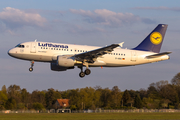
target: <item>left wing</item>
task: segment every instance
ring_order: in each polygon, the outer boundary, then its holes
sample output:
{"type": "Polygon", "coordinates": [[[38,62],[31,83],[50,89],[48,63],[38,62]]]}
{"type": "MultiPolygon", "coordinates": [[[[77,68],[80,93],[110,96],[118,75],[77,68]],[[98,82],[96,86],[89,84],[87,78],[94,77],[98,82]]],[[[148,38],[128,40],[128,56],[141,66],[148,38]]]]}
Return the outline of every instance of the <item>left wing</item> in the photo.
{"type": "Polygon", "coordinates": [[[121,48],[124,42],[123,42],[119,44],[114,44],[104,47],[90,51],[74,55],[73,58],[74,56],[76,60],[78,61],[82,61],[85,62],[83,61],[87,62],[92,63],[99,57],[105,54],[112,52],[114,48],[119,47],[117,46],[121,46],[121,48]]]}

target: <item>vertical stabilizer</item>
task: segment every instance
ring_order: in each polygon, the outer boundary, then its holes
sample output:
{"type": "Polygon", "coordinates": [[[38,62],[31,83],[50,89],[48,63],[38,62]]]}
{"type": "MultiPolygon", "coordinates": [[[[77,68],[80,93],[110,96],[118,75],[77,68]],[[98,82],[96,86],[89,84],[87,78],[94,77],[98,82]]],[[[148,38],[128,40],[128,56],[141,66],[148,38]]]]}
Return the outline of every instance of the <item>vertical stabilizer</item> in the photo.
{"type": "Polygon", "coordinates": [[[157,53],[159,53],[162,45],[163,41],[166,31],[168,25],[164,24],[159,24],[144,40],[135,48],[134,49],[134,50],[149,51],[157,53]]]}

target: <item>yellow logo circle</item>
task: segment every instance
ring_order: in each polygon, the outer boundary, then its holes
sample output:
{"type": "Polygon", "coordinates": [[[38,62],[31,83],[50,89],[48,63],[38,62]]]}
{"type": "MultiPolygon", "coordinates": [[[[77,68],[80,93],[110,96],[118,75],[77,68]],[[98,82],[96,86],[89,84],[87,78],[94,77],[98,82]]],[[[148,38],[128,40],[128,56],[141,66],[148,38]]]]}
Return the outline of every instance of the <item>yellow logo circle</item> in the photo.
{"type": "Polygon", "coordinates": [[[150,35],[150,39],[153,44],[157,45],[161,43],[162,41],[162,35],[158,32],[154,32],[150,35]]]}

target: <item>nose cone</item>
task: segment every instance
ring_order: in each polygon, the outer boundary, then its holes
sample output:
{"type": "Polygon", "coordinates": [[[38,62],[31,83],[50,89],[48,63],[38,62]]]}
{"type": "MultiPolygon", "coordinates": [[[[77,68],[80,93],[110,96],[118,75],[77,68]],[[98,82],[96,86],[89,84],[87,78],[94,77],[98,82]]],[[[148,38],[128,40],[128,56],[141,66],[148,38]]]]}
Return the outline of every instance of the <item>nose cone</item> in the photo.
{"type": "Polygon", "coordinates": [[[13,52],[14,53],[12,49],[11,48],[8,52],[9,57],[10,56],[13,56],[13,52]]]}

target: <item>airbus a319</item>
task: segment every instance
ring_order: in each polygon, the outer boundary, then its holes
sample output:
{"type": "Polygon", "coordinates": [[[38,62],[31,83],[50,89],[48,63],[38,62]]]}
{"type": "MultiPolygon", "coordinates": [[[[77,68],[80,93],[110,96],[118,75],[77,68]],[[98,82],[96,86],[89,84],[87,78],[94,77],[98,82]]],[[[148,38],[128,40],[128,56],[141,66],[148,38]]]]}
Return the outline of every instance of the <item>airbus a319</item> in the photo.
{"type": "Polygon", "coordinates": [[[92,67],[121,67],[138,65],[143,64],[156,62],[166,60],[170,57],[166,54],[170,54],[172,52],[164,52],[160,53],[160,51],[166,31],[168,25],[164,24],[159,24],[138,46],[132,49],[122,49],[122,46],[124,42],[117,44],[112,44],[108,46],[102,47],[93,46],[79,45],[68,44],[60,43],[42,42],[38,41],[28,42],[21,43],[15,46],[15,48],[10,49],[8,52],[9,55],[15,58],[31,61],[31,66],[28,71],[32,72],[33,71],[34,61],[45,62],[51,63],[50,64],[51,70],[56,71],[64,71],[72,69],[74,69],[76,65],[81,70],[79,74],[80,77],[84,77],[85,75],[89,75],[91,72],[89,68],[92,67]],[[85,71],[83,71],[83,67],[86,67],[85,71]]]}

